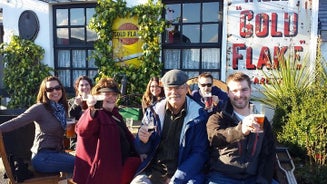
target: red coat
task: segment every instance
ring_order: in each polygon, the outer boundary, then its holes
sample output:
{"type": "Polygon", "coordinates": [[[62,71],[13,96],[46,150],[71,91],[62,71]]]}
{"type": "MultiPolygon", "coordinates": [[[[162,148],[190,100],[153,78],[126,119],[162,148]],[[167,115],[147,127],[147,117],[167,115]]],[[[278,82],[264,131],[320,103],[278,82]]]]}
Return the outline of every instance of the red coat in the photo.
{"type": "MultiPolygon", "coordinates": [[[[76,125],[75,130],[77,134],[76,157],[74,172],[73,177],[73,181],[79,184],[107,184],[108,182],[118,184],[123,182],[123,170],[120,140],[120,131],[116,121],[112,116],[113,115],[123,122],[122,116],[119,113],[117,108],[110,112],[103,110],[99,110],[94,118],[91,117],[89,109],[84,112],[76,125]]],[[[129,140],[131,145],[133,145],[134,137],[128,129],[125,130],[126,136],[129,140]]],[[[125,160],[125,165],[129,165],[125,160]]],[[[132,177],[135,173],[130,173],[132,177]]]]}

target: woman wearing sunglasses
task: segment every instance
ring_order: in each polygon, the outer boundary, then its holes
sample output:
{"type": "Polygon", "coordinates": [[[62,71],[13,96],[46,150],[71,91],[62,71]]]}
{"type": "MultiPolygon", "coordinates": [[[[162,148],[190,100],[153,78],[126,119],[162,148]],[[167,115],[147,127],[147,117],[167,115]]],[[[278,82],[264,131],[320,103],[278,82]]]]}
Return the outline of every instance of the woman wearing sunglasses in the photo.
{"type": "Polygon", "coordinates": [[[37,97],[37,103],[28,108],[25,112],[14,118],[0,125],[0,131],[5,132],[9,132],[24,126],[30,123],[34,122],[35,126],[35,137],[33,145],[31,149],[32,153],[32,165],[36,171],[44,173],[53,173],[62,172],[71,173],[73,172],[75,157],[65,152],[63,144],[64,135],[66,127],[66,120],[68,108],[68,105],[65,92],[61,82],[56,76],[49,76],[42,81],[40,85],[37,97]]]}
{"type": "Polygon", "coordinates": [[[205,98],[206,94],[210,94],[212,98],[213,109],[205,109],[210,113],[208,114],[212,114],[215,112],[220,111],[221,108],[223,104],[228,98],[227,94],[221,90],[221,89],[216,86],[213,85],[213,76],[208,72],[204,72],[198,76],[198,89],[192,91],[192,96],[194,100],[204,107],[205,107],[205,98]]]}

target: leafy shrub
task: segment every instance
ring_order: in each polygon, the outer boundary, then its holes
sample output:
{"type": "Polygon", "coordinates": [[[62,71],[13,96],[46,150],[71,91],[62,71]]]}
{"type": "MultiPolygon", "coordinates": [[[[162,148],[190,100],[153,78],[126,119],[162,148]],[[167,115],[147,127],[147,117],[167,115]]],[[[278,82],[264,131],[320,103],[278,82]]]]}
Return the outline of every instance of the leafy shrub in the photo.
{"type": "Polygon", "coordinates": [[[10,100],[8,104],[8,108],[26,108],[30,106],[36,102],[36,95],[38,91],[38,88],[42,80],[47,76],[49,76],[52,69],[46,65],[41,63],[44,56],[44,49],[37,45],[33,42],[29,40],[22,39],[17,36],[12,36],[10,42],[1,44],[0,49],[0,54],[3,54],[3,61],[5,65],[4,72],[4,83],[5,89],[10,95],[10,100]]]}
{"type": "Polygon", "coordinates": [[[99,75],[98,79],[104,76],[118,77],[116,81],[120,81],[119,76],[125,75],[128,81],[127,88],[127,94],[143,94],[150,77],[160,75],[162,65],[160,62],[160,35],[164,30],[166,25],[165,21],[162,17],[163,6],[161,1],[157,1],[149,0],[147,3],[138,5],[134,7],[126,7],[126,1],[122,0],[113,1],[111,0],[99,0],[96,9],[96,13],[90,23],[90,28],[98,33],[98,39],[95,44],[95,51],[93,56],[95,59],[95,63],[99,68],[99,75]],[[143,54],[139,59],[141,61],[140,66],[126,65],[119,65],[115,62],[112,42],[114,30],[112,29],[115,18],[123,18],[134,17],[134,16],[138,17],[138,22],[139,26],[138,35],[145,42],[142,46],[143,54]]]}
{"type": "Polygon", "coordinates": [[[321,86],[314,86],[309,89],[304,96],[302,96],[303,99],[301,103],[294,103],[291,111],[288,116],[288,123],[283,127],[283,131],[278,135],[278,140],[285,142],[288,142],[299,147],[306,149],[306,153],[308,156],[310,163],[315,163],[319,165],[326,165],[327,147],[327,108],[326,104],[327,98],[327,85],[321,86]]]}

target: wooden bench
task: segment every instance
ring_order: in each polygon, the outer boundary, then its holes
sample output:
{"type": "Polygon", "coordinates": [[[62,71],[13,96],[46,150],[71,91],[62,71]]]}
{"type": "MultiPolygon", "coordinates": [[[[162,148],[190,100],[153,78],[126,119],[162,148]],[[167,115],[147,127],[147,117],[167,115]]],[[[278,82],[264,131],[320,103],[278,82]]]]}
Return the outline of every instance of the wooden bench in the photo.
{"type": "Polygon", "coordinates": [[[278,180],[280,184],[297,184],[297,182],[295,176],[294,177],[295,166],[292,159],[288,151],[288,148],[284,147],[277,147],[276,150],[276,157],[277,165],[275,171],[276,177],[278,180]]]}
{"type": "MultiPolygon", "coordinates": [[[[34,140],[35,128],[34,123],[30,123],[30,124],[13,131],[5,133],[0,132],[0,153],[6,174],[8,178],[8,183],[13,184],[19,183],[26,184],[58,184],[58,182],[64,179],[64,176],[60,173],[46,174],[37,172],[32,168],[31,163],[31,153],[30,149],[32,146],[34,140]],[[22,160],[29,165],[29,170],[32,171],[34,176],[32,178],[24,180],[23,182],[17,182],[15,179],[12,166],[10,163],[10,158],[18,158],[22,160]]],[[[13,118],[19,114],[11,114],[7,112],[4,115],[3,110],[0,114],[0,123],[2,123],[13,118]]]]}

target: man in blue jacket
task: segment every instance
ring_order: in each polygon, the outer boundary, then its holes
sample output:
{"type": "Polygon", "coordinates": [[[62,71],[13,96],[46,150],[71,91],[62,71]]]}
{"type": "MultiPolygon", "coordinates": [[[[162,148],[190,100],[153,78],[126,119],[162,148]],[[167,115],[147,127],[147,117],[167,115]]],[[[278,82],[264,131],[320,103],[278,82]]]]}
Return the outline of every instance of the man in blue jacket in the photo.
{"type": "Polygon", "coordinates": [[[205,73],[201,73],[198,77],[198,89],[192,91],[192,95],[193,99],[205,108],[205,104],[204,99],[205,93],[210,93],[212,96],[213,104],[213,108],[211,109],[206,109],[210,115],[222,109],[222,105],[228,100],[228,96],[227,93],[226,93],[216,86],[213,85],[213,78],[212,74],[208,72],[203,72],[205,73]]]}
{"type": "Polygon", "coordinates": [[[131,184],[144,183],[148,184],[189,183],[204,183],[204,178],[202,174],[203,167],[208,158],[208,142],[206,130],[206,125],[208,114],[199,104],[187,96],[188,90],[187,82],[188,78],[187,74],[179,70],[170,70],[163,76],[162,81],[164,88],[166,98],[156,104],[152,107],[148,108],[142,121],[142,125],[135,140],[135,147],[140,154],[145,154],[146,158],[141,164],[131,184]],[[149,129],[147,125],[154,123],[155,129],[149,129]]]}

